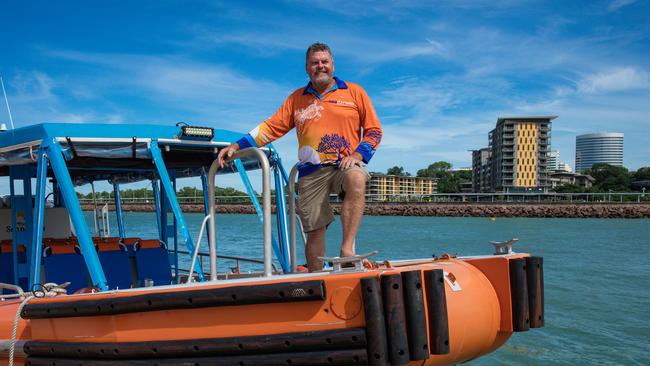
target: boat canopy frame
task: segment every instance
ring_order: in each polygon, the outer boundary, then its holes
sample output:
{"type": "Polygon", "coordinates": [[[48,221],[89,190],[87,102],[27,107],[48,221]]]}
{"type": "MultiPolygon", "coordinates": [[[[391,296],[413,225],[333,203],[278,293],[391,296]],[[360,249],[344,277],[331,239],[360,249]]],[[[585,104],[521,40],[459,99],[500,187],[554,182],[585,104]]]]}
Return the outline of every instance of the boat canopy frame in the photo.
{"type": "MultiPolygon", "coordinates": [[[[54,193],[53,202],[67,209],[93,286],[103,291],[109,290],[104,271],[99,261],[91,235],[74,188],[83,184],[106,180],[113,186],[117,224],[120,239],[126,237],[119,184],[150,180],[153,191],[157,223],[160,240],[168,244],[173,241],[173,251],[168,247],[170,260],[173,264],[176,281],[180,284],[177,233],[180,233],[189,252],[194,252],[194,242],[176,195],[176,179],[183,177],[200,177],[203,190],[206,215],[209,207],[207,168],[215,159],[219,150],[243,135],[231,131],[215,130],[215,141],[186,140],[180,137],[179,129],[168,126],[135,126],[127,132],[147,137],[126,136],[118,133],[109,125],[74,125],[75,129],[67,124],[41,124],[0,133],[0,176],[10,176],[14,283],[27,283],[29,289],[40,283],[47,181],[50,177],[54,193]],[[26,213],[25,228],[28,233],[19,232],[16,220],[18,211],[26,213]],[[19,263],[17,254],[19,242],[27,248],[27,263],[19,263]],[[22,180],[23,198],[14,189],[14,180],[22,180]],[[167,224],[167,211],[173,212],[173,223],[167,224]],[[36,186],[33,193],[30,181],[36,177],[36,186]]],[[[276,233],[270,235],[271,249],[284,273],[292,272],[292,262],[287,223],[287,210],[284,192],[289,180],[277,151],[270,145],[259,150],[268,160],[276,192],[276,233]]],[[[270,224],[253,188],[247,171],[262,168],[263,162],[249,158],[249,153],[240,156],[216,174],[225,174],[238,172],[261,222],[270,224]]],[[[195,264],[200,282],[206,280],[200,262],[195,264]]],[[[264,274],[271,275],[266,258],[271,262],[271,255],[265,251],[265,263],[264,274]]],[[[214,232],[207,234],[210,242],[214,237],[214,232]]]]}

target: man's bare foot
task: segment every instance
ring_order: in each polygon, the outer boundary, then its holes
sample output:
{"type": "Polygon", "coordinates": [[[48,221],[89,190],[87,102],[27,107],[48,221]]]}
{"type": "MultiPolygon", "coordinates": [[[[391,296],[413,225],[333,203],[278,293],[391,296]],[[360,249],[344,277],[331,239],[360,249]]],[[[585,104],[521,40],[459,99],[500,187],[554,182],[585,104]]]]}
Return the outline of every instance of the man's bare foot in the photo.
{"type": "Polygon", "coordinates": [[[347,251],[341,250],[340,253],[340,257],[351,257],[357,255],[353,252],[355,251],[347,251]]]}

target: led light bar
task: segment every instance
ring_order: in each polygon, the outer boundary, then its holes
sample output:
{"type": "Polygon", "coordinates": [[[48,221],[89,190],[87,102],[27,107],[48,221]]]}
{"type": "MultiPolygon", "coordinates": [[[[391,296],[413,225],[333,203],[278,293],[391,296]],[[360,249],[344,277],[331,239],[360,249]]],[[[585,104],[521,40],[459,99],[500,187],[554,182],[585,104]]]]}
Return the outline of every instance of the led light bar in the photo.
{"type": "Polygon", "coordinates": [[[214,129],[209,127],[187,126],[181,126],[181,133],[180,138],[195,139],[205,140],[210,141],[214,136],[214,129]]]}

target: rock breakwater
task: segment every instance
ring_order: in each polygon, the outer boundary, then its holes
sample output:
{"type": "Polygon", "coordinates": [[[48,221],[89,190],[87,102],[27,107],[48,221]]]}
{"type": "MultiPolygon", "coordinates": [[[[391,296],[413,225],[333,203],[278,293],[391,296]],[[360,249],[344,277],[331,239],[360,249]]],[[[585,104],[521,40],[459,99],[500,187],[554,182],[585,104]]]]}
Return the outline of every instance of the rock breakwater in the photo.
{"type": "MultiPolygon", "coordinates": [[[[449,217],[536,217],[559,218],[650,218],[650,203],[626,204],[627,203],[616,204],[512,204],[488,203],[480,204],[414,203],[410,204],[394,203],[372,203],[366,205],[365,214],[379,216],[426,216],[449,217]]],[[[229,204],[221,204],[216,207],[217,213],[226,214],[251,214],[256,213],[251,205],[229,204]]],[[[124,211],[144,212],[153,211],[153,205],[124,205],[124,211]]],[[[182,207],[184,212],[203,212],[203,205],[189,204],[182,207]]],[[[334,210],[337,215],[340,209],[340,204],[333,204],[334,210]]],[[[92,206],[86,205],[83,210],[92,210],[92,206]]]]}

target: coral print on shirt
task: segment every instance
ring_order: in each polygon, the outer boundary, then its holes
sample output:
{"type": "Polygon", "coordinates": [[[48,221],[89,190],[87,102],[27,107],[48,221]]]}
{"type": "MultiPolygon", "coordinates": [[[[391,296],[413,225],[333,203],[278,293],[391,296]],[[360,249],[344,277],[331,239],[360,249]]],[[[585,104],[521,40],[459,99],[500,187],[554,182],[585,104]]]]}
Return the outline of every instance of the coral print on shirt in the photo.
{"type": "Polygon", "coordinates": [[[301,134],[303,125],[308,121],[318,121],[321,117],[321,111],[325,109],[319,104],[318,100],[314,100],[312,104],[311,104],[305,108],[294,111],[294,118],[297,131],[298,134],[301,134]]]}
{"type": "Polygon", "coordinates": [[[299,144],[300,175],[304,176],[323,166],[330,165],[338,165],[343,158],[355,152],[359,153],[366,164],[372,158],[382,138],[382,129],[374,108],[366,92],[357,84],[335,78],[336,84],[330,91],[322,96],[317,93],[308,85],[293,92],[274,115],[259,125],[238,141],[240,148],[255,146],[263,146],[281,137],[295,127],[299,144]]]}

